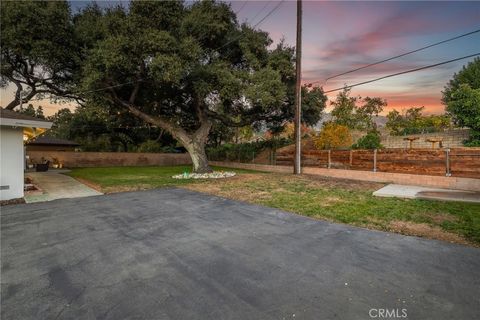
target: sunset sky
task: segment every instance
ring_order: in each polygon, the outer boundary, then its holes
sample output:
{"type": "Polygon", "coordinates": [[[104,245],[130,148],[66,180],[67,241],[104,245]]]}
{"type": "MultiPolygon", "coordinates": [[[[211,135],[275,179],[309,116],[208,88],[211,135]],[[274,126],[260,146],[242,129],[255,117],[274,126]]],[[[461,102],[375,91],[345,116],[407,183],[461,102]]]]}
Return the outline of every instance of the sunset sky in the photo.
{"type": "MultiPolygon", "coordinates": [[[[325,82],[326,77],[355,68],[475,30],[480,28],[480,2],[412,2],[408,1],[388,2],[304,1],[303,32],[303,55],[302,78],[304,83],[318,81],[326,90],[333,89],[394,73],[432,64],[480,52],[480,33],[475,34],[398,59],[325,82]]],[[[387,111],[393,108],[400,109],[415,106],[425,106],[428,113],[443,113],[443,107],[440,101],[442,88],[455,72],[474,58],[471,58],[430,69],[400,76],[353,88],[351,94],[365,96],[379,96],[387,99],[388,103],[387,111]]],[[[283,36],[290,45],[295,45],[296,19],[296,1],[284,1],[258,28],[268,31],[276,44],[283,36]]],[[[255,24],[277,5],[279,1],[230,1],[234,11],[238,12],[239,21],[255,24]]],[[[46,101],[35,101],[34,105],[43,105],[48,115],[66,105],[56,105],[46,101]]],[[[2,91],[0,104],[4,105],[12,96],[12,90],[2,91]]],[[[86,5],[86,1],[71,1],[73,12],[86,5]]],[[[119,1],[98,2],[103,6],[118,4],[119,1]]],[[[328,96],[333,99],[336,93],[332,93],[328,96]]]]}
{"type": "MultiPolygon", "coordinates": [[[[324,82],[327,77],[459,35],[480,29],[480,2],[411,2],[405,1],[389,2],[303,1],[303,55],[302,78],[304,83],[319,81],[325,90],[341,87],[345,84],[352,84],[394,73],[432,64],[480,52],[480,33],[450,42],[392,61],[324,82]]],[[[393,108],[401,109],[413,106],[425,106],[427,112],[442,113],[444,109],[440,101],[442,86],[471,58],[427,70],[387,79],[352,89],[352,94],[364,96],[380,96],[386,98],[389,104],[387,110],[393,108]]],[[[296,2],[284,2],[259,28],[269,32],[277,42],[283,35],[288,43],[295,45],[296,15],[296,2]]],[[[248,2],[239,13],[240,21],[248,20],[263,8],[266,2],[248,2]]],[[[233,10],[239,10],[243,5],[243,1],[232,2],[233,10]]],[[[263,17],[276,3],[271,2],[258,17],[263,17]]],[[[329,97],[334,98],[336,93],[330,93],[329,97]]]]}

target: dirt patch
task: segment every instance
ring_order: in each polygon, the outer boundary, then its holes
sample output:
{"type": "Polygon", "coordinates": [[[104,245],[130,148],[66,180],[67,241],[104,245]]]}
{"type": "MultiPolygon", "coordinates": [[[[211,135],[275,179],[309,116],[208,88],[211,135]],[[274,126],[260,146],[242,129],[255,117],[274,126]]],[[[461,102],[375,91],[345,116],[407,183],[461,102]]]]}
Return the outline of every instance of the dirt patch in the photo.
{"type": "Polygon", "coordinates": [[[439,227],[429,225],[425,223],[417,223],[402,221],[392,221],[388,226],[388,230],[398,233],[422,237],[450,242],[455,243],[467,245],[472,245],[479,246],[470,242],[463,237],[462,236],[445,231],[439,227]]]}

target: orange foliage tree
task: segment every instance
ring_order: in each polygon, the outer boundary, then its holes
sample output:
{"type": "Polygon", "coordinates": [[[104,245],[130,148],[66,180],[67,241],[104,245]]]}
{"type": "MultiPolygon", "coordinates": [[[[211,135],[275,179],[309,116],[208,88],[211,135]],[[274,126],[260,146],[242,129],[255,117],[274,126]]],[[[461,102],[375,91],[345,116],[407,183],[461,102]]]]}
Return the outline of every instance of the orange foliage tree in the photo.
{"type": "Polygon", "coordinates": [[[349,130],[346,126],[333,123],[326,123],[323,127],[318,136],[315,136],[313,139],[315,145],[317,149],[334,149],[350,147],[352,143],[352,137],[349,130]]]}

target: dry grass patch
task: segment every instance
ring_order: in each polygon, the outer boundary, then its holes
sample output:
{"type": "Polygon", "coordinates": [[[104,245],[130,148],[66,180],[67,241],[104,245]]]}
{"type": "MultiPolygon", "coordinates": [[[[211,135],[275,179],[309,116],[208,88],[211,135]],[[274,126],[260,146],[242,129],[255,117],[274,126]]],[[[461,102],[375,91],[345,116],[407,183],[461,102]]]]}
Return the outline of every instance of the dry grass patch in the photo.
{"type": "Polygon", "coordinates": [[[370,190],[374,191],[380,189],[386,185],[383,183],[373,182],[342,179],[331,178],[319,176],[311,175],[301,175],[299,178],[309,183],[309,185],[316,187],[333,188],[341,188],[347,190],[353,190],[351,191],[362,190],[360,191],[370,190]]]}
{"type": "Polygon", "coordinates": [[[263,175],[259,174],[242,174],[244,175],[213,181],[205,181],[201,183],[181,186],[184,188],[195,191],[211,194],[235,200],[238,200],[250,202],[254,202],[260,200],[265,200],[271,198],[271,192],[264,190],[253,190],[247,187],[245,187],[253,182],[261,181],[263,175]]]}
{"type": "Polygon", "coordinates": [[[459,221],[458,217],[449,214],[441,213],[431,213],[433,214],[429,214],[433,223],[440,225],[445,222],[457,222],[459,221]]]}
{"type": "Polygon", "coordinates": [[[114,193],[125,192],[138,191],[152,189],[152,186],[149,184],[137,184],[135,185],[130,185],[112,186],[106,187],[101,190],[100,191],[107,194],[114,193]]]}
{"type": "Polygon", "coordinates": [[[344,202],[341,198],[334,196],[327,196],[320,198],[321,202],[318,204],[323,207],[327,207],[335,205],[339,203],[344,202]]]}
{"type": "Polygon", "coordinates": [[[467,245],[476,245],[463,237],[457,234],[451,233],[444,230],[437,226],[432,226],[428,224],[424,223],[416,223],[408,221],[392,221],[388,226],[388,230],[394,232],[409,235],[451,242],[451,243],[455,243],[467,245]]]}

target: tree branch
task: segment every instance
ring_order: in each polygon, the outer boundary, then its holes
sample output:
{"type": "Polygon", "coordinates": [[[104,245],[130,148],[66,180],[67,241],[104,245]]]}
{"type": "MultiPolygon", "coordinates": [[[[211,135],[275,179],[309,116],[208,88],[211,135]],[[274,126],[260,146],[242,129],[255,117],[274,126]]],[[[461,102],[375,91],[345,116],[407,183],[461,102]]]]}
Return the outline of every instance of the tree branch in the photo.
{"type": "Polygon", "coordinates": [[[21,82],[13,78],[14,77],[7,76],[7,78],[11,81],[17,86],[17,91],[16,89],[14,100],[11,101],[5,108],[5,109],[9,110],[13,110],[16,106],[20,104],[21,97],[21,93],[23,89],[21,82]]]}
{"type": "Polygon", "coordinates": [[[141,111],[135,105],[123,100],[119,98],[117,94],[113,88],[110,88],[110,92],[113,100],[125,108],[126,108],[133,114],[138,117],[147,122],[158,126],[170,133],[173,137],[179,140],[183,143],[187,143],[192,141],[190,136],[184,129],[162,117],[158,116],[152,116],[141,111]]]}

